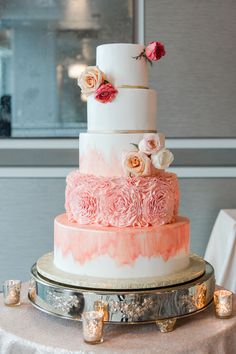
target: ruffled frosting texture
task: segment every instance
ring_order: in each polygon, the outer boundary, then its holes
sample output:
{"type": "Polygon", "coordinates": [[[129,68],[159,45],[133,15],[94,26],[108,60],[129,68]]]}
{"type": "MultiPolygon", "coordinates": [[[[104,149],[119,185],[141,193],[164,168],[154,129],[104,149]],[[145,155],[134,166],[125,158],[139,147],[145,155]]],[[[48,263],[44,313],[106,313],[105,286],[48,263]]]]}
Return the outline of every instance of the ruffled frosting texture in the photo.
{"type": "Polygon", "coordinates": [[[136,177],[99,177],[92,175],[83,174],[76,170],[70,173],[67,177],[66,197],[65,204],[68,220],[71,222],[76,222],[82,225],[95,224],[105,226],[124,227],[135,226],[142,227],[166,224],[174,222],[178,213],[179,197],[179,190],[177,177],[174,173],[160,172],[160,174],[155,176],[145,177],[140,176],[136,177]]]}

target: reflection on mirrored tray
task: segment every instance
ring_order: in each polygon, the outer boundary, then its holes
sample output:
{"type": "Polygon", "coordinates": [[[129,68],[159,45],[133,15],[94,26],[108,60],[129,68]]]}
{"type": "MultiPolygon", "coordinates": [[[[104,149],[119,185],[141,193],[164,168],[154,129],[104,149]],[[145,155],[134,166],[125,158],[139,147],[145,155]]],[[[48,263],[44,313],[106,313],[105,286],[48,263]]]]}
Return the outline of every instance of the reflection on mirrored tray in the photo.
{"type": "Polygon", "coordinates": [[[96,46],[103,43],[120,42],[133,42],[133,0],[7,0],[0,0],[0,137],[77,137],[80,131],[86,129],[86,104],[77,85],[77,77],[86,65],[94,65],[96,46]]]}

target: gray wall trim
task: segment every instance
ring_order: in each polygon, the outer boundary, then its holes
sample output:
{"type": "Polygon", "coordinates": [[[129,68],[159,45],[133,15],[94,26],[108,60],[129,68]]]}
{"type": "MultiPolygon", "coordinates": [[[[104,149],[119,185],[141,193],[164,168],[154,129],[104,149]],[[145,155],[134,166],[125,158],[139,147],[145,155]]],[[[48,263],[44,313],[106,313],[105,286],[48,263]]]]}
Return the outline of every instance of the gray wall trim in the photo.
{"type": "Polygon", "coordinates": [[[13,138],[9,139],[0,139],[0,149],[78,149],[79,147],[79,139],[72,139],[68,138],[64,139],[63,138],[59,139],[55,138],[45,139],[20,139],[13,138]]]}
{"type": "Polygon", "coordinates": [[[0,178],[66,178],[67,174],[72,171],[75,167],[23,167],[4,167],[0,168],[0,178]]]}
{"type": "MultiPolygon", "coordinates": [[[[72,166],[70,167],[8,167],[4,167],[0,168],[0,178],[65,178],[69,172],[76,167],[72,166]]],[[[169,171],[177,174],[179,178],[236,178],[236,167],[175,167],[169,169],[169,171]]]]}
{"type": "MultiPolygon", "coordinates": [[[[79,162],[79,152],[78,148],[74,149],[46,149],[48,150],[43,149],[0,149],[0,167],[63,167],[78,166],[79,162]]],[[[236,167],[236,149],[180,149],[170,148],[174,155],[174,160],[172,167],[226,167],[236,167]]]]}
{"type": "MultiPolygon", "coordinates": [[[[72,167],[70,166],[78,167],[79,161],[79,138],[75,139],[0,139],[0,167],[4,168],[11,167],[72,167]]],[[[174,152],[175,159],[172,167],[236,167],[236,139],[166,139],[166,146],[174,152]]]]}
{"type": "Polygon", "coordinates": [[[168,139],[167,137],[166,141],[169,148],[192,149],[235,149],[236,147],[236,139],[232,138],[225,139],[221,138],[208,138],[210,139],[203,138],[187,139],[189,138],[183,139],[168,139]]]}
{"type": "Polygon", "coordinates": [[[208,148],[204,149],[204,148],[200,149],[194,148],[187,149],[182,149],[170,148],[174,155],[174,161],[172,165],[174,167],[215,167],[236,167],[236,149],[229,148],[227,149],[212,149],[208,148]]]}
{"type": "MultiPolygon", "coordinates": [[[[66,139],[61,138],[61,139],[54,138],[48,139],[16,139],[12,138],[10,139],[0,139],[0,149],[77,149],[79,146],[79,139],[68,138],[66,139]]],[[[166,138],[166,143],[169,148],[187,149],[191,148],[198,149],[210,148],[211,149],[236,149],[236,138],[220,139],[222,138],[211,138],[207,139],[205,138],[201,139],[196,138],[192,139],[177,139],[170,139],[166,138]]]]}
{"type": "Polygon", "coordinates": [[[78,148],[72,149],[46,149],[42,148],[40,149],[0,149],[0,166],[3,167],[63,167],[78,166],[79,162],[79,152],[78,148]]]}

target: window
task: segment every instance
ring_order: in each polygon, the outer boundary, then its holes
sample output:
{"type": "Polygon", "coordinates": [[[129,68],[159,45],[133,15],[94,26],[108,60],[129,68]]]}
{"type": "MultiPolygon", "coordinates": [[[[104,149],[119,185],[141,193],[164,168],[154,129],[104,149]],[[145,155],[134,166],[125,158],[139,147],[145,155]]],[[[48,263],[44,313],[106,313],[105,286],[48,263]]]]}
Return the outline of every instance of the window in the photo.
{"type": "Polygon", "coordinates": [[[80,131],[86,129],[86,104],[80,94],[80,90],[77,85],[77,77],[86,65],[94,65],[96,61],[96,46],[103,43],[118,42],[133,42],[133,0],[49,0],[0,0],[0,137],[20,137],[24,138],[35,137],[77,137],[80,131]]]}

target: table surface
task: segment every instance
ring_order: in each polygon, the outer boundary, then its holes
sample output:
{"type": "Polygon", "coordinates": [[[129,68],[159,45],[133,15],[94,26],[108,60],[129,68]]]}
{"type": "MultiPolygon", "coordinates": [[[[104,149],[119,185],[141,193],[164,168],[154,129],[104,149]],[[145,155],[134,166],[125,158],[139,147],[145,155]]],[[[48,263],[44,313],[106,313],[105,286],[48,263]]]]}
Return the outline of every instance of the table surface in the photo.
{"type": "Polygon", "coordinates": [[[82,327],[80,322],[62,319],[49,315],[38,310],[31,305],[27,298],[27,292],[28,286],[24,283],[22,294],[22,304],[17,307],[10,307],[4,306],[2,295],[0,295],[0,354],[41,354],[45,353],[58,354],[70,353],[79,354],[85,353],[88,354],[96,353],[109,354],[121,353],[125,354],[140,353],[144,354],[161,353],[186,354],[184,353],[211,354],[216,353],[223,354],[236,353],[236,297],[234,294],[234,307],[233,316],[228,319],[217,319],[214,314],[214,310],[212,306],[202,312],[187,318],[178,319],[174,331],[167,333],[160,333],[155,324],[137,325],[105,325],[104,334],[104,343],[96,345],[91,345],[84,343],[82,335],[82,327]]]}

